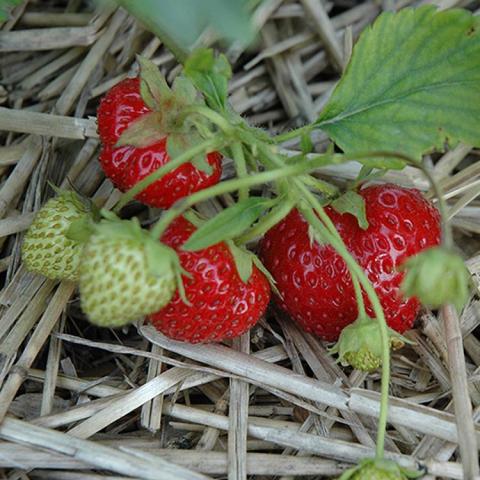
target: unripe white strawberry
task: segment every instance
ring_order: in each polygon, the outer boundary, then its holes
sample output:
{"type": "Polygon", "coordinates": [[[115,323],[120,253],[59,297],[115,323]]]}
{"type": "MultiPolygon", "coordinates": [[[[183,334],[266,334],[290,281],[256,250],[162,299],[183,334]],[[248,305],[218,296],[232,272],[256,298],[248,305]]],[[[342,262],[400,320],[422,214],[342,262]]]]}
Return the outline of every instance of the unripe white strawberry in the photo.
{"type": "Polygon", "coordinates": [[[174,252],[154,239],[134,221],[104,221],[100,223],[84,248],[79,272],[80,274],[79,283],[82,309],[92,323],[104,327],[120,327],[158,310],[169,302],[176,288],[176,272],[178,260],[174,252]]]}
{"type": "Polygon", "coordinates": [[[25,236],[22,247],[22,258],[25,266],[29,271],[40,274],[52,279],[78,280],[78,268],[83,244],[69,237],[68,233],[73,223],[88,222],[92,215],[90,204],[73,192],[63,191],[56,197],[51,199],[39,210],[25,236]]]}

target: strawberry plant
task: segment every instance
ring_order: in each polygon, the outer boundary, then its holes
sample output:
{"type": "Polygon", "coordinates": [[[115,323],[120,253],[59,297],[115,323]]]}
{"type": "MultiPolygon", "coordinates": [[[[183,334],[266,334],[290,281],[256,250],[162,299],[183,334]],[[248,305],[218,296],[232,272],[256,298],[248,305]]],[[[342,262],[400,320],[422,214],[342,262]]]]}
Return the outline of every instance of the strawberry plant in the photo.
{"type": "Polygon", "coordinates": [[[228,105],[227,90],[232,71],[225,56],[200,48],[186,55],[185,39],[160,21],[146,18],[138,2],[121,2],[164,39],[185,66],[171,86],[150,61],[139,58],[140,78],[124,80],[107,94],[98,111],[99,132],[103,145],[100,161],[105,173],[123,193],[114,210],[119,217],[132,199],[166,209],[148,232],[134,220],[121,220],[111,212],[103,212],[104,221],[86,226],[80,277],[81,306],[94,324],[119,327],[146,314],[157,328],[172,338],[193,342],[220,341],[241,334],[260,319],[269,299],[269,280],[277,301],[303,328],[329,341],[341,339],[334,349],[342,362],[367,371],[382,368],[381,408],[375,458],[344,474],[343,478],[409,478],[415,475],[383,460],[390,371],[390,347],[399,348],[404,340],[399,334],[412,326],[421,303],[435,307],[450,303],[461,309],[468,294],[468,274],[454,246],[440,190],[421,160],[424,154],[463,142],[480,146],[480,62],[479,19],[466,10],[437,11],[432,5],[383,14],[359,38],[346,70],[316,122],[276,136],[251,126],[228,105]],[[389,184],[364,186],[390,169],[400,169],[410,164],[423,170],[437,196],[439,211],[417,191],[389,184]],[[348,162],[354,159],[364,165],[359,177],[347,191],[317,178],[314,173],[323,166],[348,162]],[[200,220],[195,213],[196,204],[227,193],[234,201],[214,217],[200,220]],[[317,129],[327,133],[333,145],[324,153],[313,153],[312,134],[317,129]],[[220,156],[233,159],[235,178],[220,182],[220,156]],[[303,151],[292,158],[282,153],[281,143],[292,138],[299,142],[303,151]],[[260,258],[245,247],[260,237],[260,258]],[[265,198],[256,194],[260,185],[270,192],[265,198]]]}

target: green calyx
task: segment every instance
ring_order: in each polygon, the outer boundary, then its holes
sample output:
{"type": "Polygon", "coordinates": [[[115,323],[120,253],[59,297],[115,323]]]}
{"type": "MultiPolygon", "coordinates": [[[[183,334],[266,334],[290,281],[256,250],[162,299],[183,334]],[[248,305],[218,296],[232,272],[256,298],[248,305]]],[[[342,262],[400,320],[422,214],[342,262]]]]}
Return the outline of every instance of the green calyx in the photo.
{"type": "Polygon", "coordinates": [[[379,460],[371,459],[363,459],[358,465],[347,470],[340,476],[338,480],[401,480],[414,479],[423,476],[423,472],[409,470],[402,467],[390,460],[383,459],[379,460]]]}
{"type": "MultiPolygon", "coordinates": [[[[140,67],[140,93],[144,102],[152,111],[143,115],[133,122],[122,134],[116,143],[116,147],[128,145],[145,148],[167,137],[167,151],[170,157],[174,158],[191,147],[203,141],[203,137],[211,135],[210,121],[203,115],[194,115],[196,108],[202,106],[203,102],[191,80],[183,76],[176,77],[170,89],[165,79],[154,63],[139,55],[138,60],[140,67]]],[[[191,160],[198,169],[211,175],[211,167],[205,160],[203,155],[199,155],[191,160]]]]}
{"type": "Polygon", "coordinates": [[[88,214],[97,222],[100,218],[100,211],[92,200],[73,190],[68,190],[58,187],[50,182],[48,182],[49,186],[54,190],[58,197],[68,202],[73,206],[80,212],[85,212],[83,213],[88,214]]]}
{"type": "Polygon", "coordinates": [[[468,298],[470,275],[461,257],[454,252],[444,247],[432,247],[408,259],[402,266],[402,270],[406,271],[401,287],[403,294],[408,297],[415,296],[426,306],[436,308],[446,304],[453,304],[460,313],[468,298]]]}
{"type": "Polygon", "coordinates": [[[185,74],[203,94],[209,106],[220,112],[226,111],[227,107],[228,81],[232,75],[232,71],[226,56],[222,54],[215,56],[212,49],[203,48],[194,51],[185,63],[185,74]]]}
{"type": "Polygon", "coordinates": [[[148,268],[148,273],[155,277],[160,278],[164,276],[166,271],[173,271],[175,276],[177,288],[184,303],[189,304],[188,299],[186,298],[182,279],[182,275],[189,277],[189,273],[182,268],[178,257],[174,250],[152,237],[148,231],[142,228],[137,218],[135,217],[129,220],[120,220],[113,212],[102,210],[103,220],[91,227],[91,234],[102,235],[110,239],[127,240],[134,241],[140,249],[144,251],[148,268]]]}
{"type": "MultiPolygon", "coordinates": [[[[382,363],[382,347],[380,327],[376,320],[366,316],[361,316],[354,322],[343,329],[341,333],[338,341],[330,351],[332,353],[338,353],[338,360],[344,367],[349,365],[355,368],[367,372],[372,372],[378,369],[382,363]]],[[[394,349],[399,349],[406,343],[411,343],[392,329],[388,329],[389,331],[390,346],[394,349]]]]}

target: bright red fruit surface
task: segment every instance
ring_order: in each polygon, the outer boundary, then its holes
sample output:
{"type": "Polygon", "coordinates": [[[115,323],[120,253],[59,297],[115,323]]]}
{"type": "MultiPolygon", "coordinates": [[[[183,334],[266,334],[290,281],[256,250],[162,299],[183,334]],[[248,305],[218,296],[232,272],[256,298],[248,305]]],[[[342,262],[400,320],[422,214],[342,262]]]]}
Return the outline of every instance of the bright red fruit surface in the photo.
{"type": "MultiPolygon", "coordinates": [[[[428,247],[438,245],[440,241],[440,217],[438,212],[422,195],[419,191],[389,184],[364,188],[359,193],[364,197],[369,228],[363,231],[352,214],[340,214],[330,207],[325,210],[335,225],[348,249],[363,268],[378,294],[389,326],[400,333],[411,328],[421,306],[416,298],[403,299],[398,291],[404,274],[395,270],[405,259],[428,247]]],[[[313,333],[326,340],[333,341],[337,339],[342,329],[357,318],[358,311],[350,275],[344,262],[330,245],[321,246],[316,242],[311,245],[308,233],[308,224],[298,211],[294,210],[266,234],[261,245],[262,260],[275,279],[283,300],[279,301],[285,310],[307,331],[313,333]]],[[[367,301],[367,312],[373,317],[373,312],[367,301]]]]}
{"type": "MultiPolygon", "coordinates": [[[[100,156],[100,163],[105,173],[119,190],[126,191],[142,179],[169,161],[170,159],[166,151],[166,139],[162,139],[156,143],[143,148],[130,146],[114,147],[123,131],[135,120],[146,113],[151,111],[143,101],[139,93],[140,83],[139,78],[127,78],[112,88],[101,101],[97,114],[98,130],[103,146],[100,156]]],[[[208,174],[199,170],[190,162],[179,167],[166,175],[160,180],[154,183],[136,197],[141,202],[151,206],[162,208],[168,208],[179,199],[190,194],[218,183],[221,176],[221,156],[217,151],[207,154],[207,161],[212,167],[212,173],[208,174]]]]}
{"type": "Polygon", "coordinates": [[[149,317],[155,327],[170,338],[194,343],[203,342],[216,342],[241,335],[255,324],[265,312],[270,298],[270,286],[264,275],[254,266],[250,279],[245,283],[240,279],[232,256],[228,248],[223,242],[200,251],[192,252],[182,251],[181,247],[196,229],[190,222],[182,217],[172,223],[161,238],[163,243],[175,249],[178,253],[182,267],[191,274],[191,278],[183,277],[187,299],[192,305],[186,305],[180,298],[177,291],[169,304],[157,313],[149,317]]]}

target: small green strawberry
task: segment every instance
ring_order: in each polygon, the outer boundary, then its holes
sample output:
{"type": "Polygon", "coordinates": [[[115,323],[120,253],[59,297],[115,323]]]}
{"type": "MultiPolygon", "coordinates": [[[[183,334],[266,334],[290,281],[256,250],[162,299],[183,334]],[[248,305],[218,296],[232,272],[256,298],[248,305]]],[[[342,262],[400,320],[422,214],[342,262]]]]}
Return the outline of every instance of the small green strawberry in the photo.
{"type": "MultiPolygon", "coordinates": [[[[382,348],[380,328],[378,322],[371,318],[365,316],[359,318],[354,322],[343,329],[337,343],[329,352],[339,354],[338,360],[345,366],[349,365],[359,370],[367,372],[372,372],[376,370],[381,366],[382,360],[382,348]]],[[[393,330],[388,327],[390,342],[390,347],[395,350],[401,348],[404,344],[410,342],[393,330]]]]}
{"type": "Polygon", "coordinates": [[[406,480],[416,478],[418,478],[424,474],[422,472],[412,471],[399,466],[392,461],[383,459],[382,460],[366,459],[368,460],[363,460],[356,466],[344,472],[338,480],[406,480]]]}
{"type": "Polygon", "coordinates": [[[22,256],[25,266],[29,271],[41,274],[52,279],[63,279],[75,281],[78,277],[78,268],[83,244],[69,236],[69,232],[72,227],[83,222],[87,223],[93,218],[95,211],[93,204],[71,191],[58,191],[59,195],[51,199],[39,210],[25,236],[22,247],[22,256]]]}
{"type": "Polygon", "coordinates": [[[143,229],[136,220],[123,221],[117,220],[104,220],[97,225],[84,249],[79,273],[81,304],[83,310],[93,324],[105,327],[120,327],[159,310],[169,302],[176,289],[181,273],[177,257],[174,251],[155,240],[143,229]]]}

